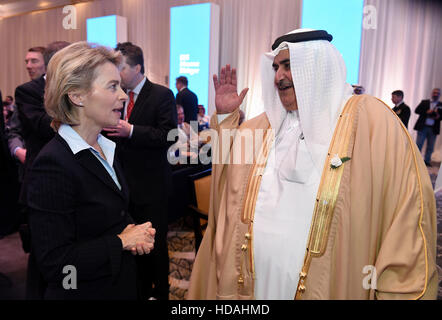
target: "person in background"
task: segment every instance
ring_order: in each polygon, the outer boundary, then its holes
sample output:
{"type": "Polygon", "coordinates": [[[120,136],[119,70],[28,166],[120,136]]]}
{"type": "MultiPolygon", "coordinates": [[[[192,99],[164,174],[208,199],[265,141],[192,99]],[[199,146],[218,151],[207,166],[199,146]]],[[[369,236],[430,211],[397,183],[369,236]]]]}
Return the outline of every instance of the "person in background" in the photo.
{"type": "Polygon", "coordinates": [[[209,128],[210,118],[209,116],[205,114],[205,109],[203,105],[198,105],[198,114],[197,118],[198,122],[198,130],[199,132],[205,129],[207,129],[209,128]]]}
{"type": "Polygon", "coordinates": [[[354,90],[353,89],[353,94],[358,95],[364,94],[365,92],[365,88],[363,86],[359,85],[352,85],[352,86],[354,90]]]}
{"type": "Polygon", "coordinates": [[[415,110],[415,113],[420,115],[414,127],[417,132],[417,138],[416,142],[419,149],[421,152],[425,140],[427,141],[424,159],[426,165],[431,167],[431,158],[433,151],[436,138],[440,131],[440,122],[442,119],[442,102],[439,101],[441,93],[440,88],[434,88],[431,95],[431,99],[426,100],[422,100],[415,110]]]}
{"type": "Polygon", "coordinates": [[[16,107],[14,104],[14,100],[12,96],[6,96],[5,100],[7,108],[12,111],[13,111],[17,108],[16,107]]]}
{"type": "MultiPolygon", "coordinates": [[[[170,159],[174,159],[179,158],[178,162],[181,164],[185,164],[189,163],[192,159],[196,159],[198,156],[198,133],[186,122],[184,122],[184,111],[182,105],[177,105],[177,115],[178,123],[177,127],[178,131],[178,138],[177,142],[170,147],[169,150],[170,156],[169,154],[170,159]]],[[[173,160],[170,162],[175,163],[173,160]]]]}
{"type": "Polygon", "coordinates": [[[176,87],[178,91],[176,98],[176,103],[182,106],[184,110],[185,117],[184,122],[190,123],[192,121],[197,121],[198,107],[198,99],[195,93],[188,89],[188,80],[185,76],[181,76],[176,79],[176,87]]]}
{"type": "Polygon", "coordinates": [[[410,110],[409,106],[404,103],[403,98],[404,100],[404,95],[403,91],[399,90],[396,90],[392,92],[392,97],[391,99],[395,106],[394,106],[393,110],[398,116],[401,120],[406,128],[408,128],[408,123],[410,116],[411,111],[410,110]]]}
{"type": "MultiPolygon", "coordinates": [[[[24,147],[27,149],[16,149],[15,156],[22,162],[23,155],[18,156],[19,152],[25,155],[22,183],[20,191],[19,202],[22,207],[21,220],[19,231],[22,242],[23,249],[26,253],[31,251],[30,231],[27,222],[27,205],[28,175],[34,160],[44,145],[52,139],[55,134],[50,125],[52,119],[47,113],[44,107],[44,94],[46,79],[45,72],[49,61],[53,54],[62,48],[66,47],[70,43],[63,41],[56,41],[49,44],[43,53],[43,67],[40,67],[40,59],[37,64],[32,62],[35,58],[29,58],[29,51],[27,57],[27,68],[33,79],[19,86],[15,90],[15,97],[20,123],[20,133],[24,140],[24,147]]],[[[46,284],[40,272],[36,266],[36,262],[32,253],[28,257],[26,292],[27,299],[42,299],[46,284]]]]}
{"type": "Polygon", "coordinates": [[[23,138],[24,144],[23,149],[19,146],[11,150],[24,166],[24,175],[20,201],[24,204],[26,203],[27,177],[27,172],[32,165],[33,161],[43,146],[54,137],[54,131],[50,128],[51,119],[47,114],[44,108],[44,91],[46,79],[45,75],[46,71],[46,67],[50,59],[55,52],[70,44],[64,41],[57,41],[49,44],[43,51],[43,53],[30,50],[26,56],[27,69],[32,80],[17,87],[15,91],[15,99],[18,111],[19,127],[19,134],[23,138]]]}
{"type": "MultiPolygon", "coordinates": [[[[18,107],[16,107],[11,120],[10,129],[7,134],[8,144],[12,156],[18,160],[20,164],[20,180],[23,180],[26,168],[25,162],[26,158],[27,150],[25,145],[26,135],[23,131],[22,122],[19,112],[18,107]]],[[[46,48],[41,46],[37,46],[29,49],[25,57],[25,61],[26,69],[30,78],[29,84],[35,81],[35,88],[38,87],[41,92],[41,98],[43,95],[44,82],[41,85],[43,77],[46,72],[46,66],[44,58],[44,55],[46,48]]],[[[20,104],[23,104],[21,97],[23,96],[19,89],[20,100],[20,104]]],[[[23,194],[20,199],[23,200],[25,196],[23,194]]],[[[26,93],[27,94],[29,90],[25,89],[26,93]]],[[[21,89],[23,85],[17,87],[21,89]]],[[[26,87],[30,87],[28,84],[26,87]]],[[[17,95],[17,88],[16,92],[17,95]]]]}
{"type": "Polygon", "coordinates": [[[7,101],[3,101],[2,107],[4,123],[5,125],[5,130],[8,130],[11,116],[12,116],[13,112],[13,111],[8,108],[8,106],[7,101]]]}
{"type": "MultiPolygon", "coordinates": [[[[21,179],[23,179],[25,168],[22,168],[25,164],[27,150],[25,146],[25,139],[22,126],[21,119],[18,108],[15,108],[11,121],[10,129],[7,136],[8,140],[8,144],[11,154],[21,163],[21,179]]],[[[46,65],[44,57],[46,49],[45,47],[37,46],[29,49],[25,57],[26,70],[27,70],[31,83],[34,79],[36,84],[42,82],[43,77],[46,72],[46,65]]],[[[43,91],[44,84],[39,86],[37,84],[35,87],[39,87],[41,92],[43,91]]],[[[11,96],[12,102],[13,100],[11,96]]]]}
{"type": "Polygon", "coordinates": [[[44,59],[44,53],[47,48],[39,46],[37,47],[33,47],[29,49],[27,53],[25,58],[26,68],[29,76],[31,80],[39,79],[42,75],[46,73],[46,65],[44,59]]]}
{"type": "Polygon", "coordinates": [[[149,219],[156,228],[156,242],[155,249],[150,255],[137,257],[139,300],[156,299],[167,300],[169,296],[169,262],[167,242],[168,218],[168,198],[172,190],[172,174],[171,167],[167,160],[167,150],[174,142],[167,140],[168,132],[177,127],[175,99],[171,90],[163,86],[151,82],[144,74],[144,61],[142,49],[129,42],[118,44],[116,50],[121,52],[124,57],[120,74],[122,86],[127,92],[129,99],[125,105],[122,118],[116,126],[105,128],[108,136],[117,140],[117,153],[121,160],[123,172],[128,182],[131,193],[129,207],[131,215],[138,224],[149,219]]]}

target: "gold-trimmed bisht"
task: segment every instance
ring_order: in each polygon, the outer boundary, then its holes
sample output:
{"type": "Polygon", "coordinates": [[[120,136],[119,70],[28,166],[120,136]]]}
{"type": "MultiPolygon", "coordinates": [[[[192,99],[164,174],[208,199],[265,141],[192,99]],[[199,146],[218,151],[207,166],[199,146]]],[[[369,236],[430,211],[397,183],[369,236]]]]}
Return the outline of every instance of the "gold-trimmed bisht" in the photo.
{"type": "MultiPolygon", "coordinates": [[[[358,104],[354,102],[352,103],[347,103],[339,118],[329,149],[327,158],[325,162],[320,184],[318,190],[312,223],[310,229],[308,245],[305,256],[302,270],[300,275],[295,298],[300,300],[302,293],[306,291],[305,282],[312,257],[320,256],[324,253],[327,242],[330,224],[335,204],[344,167],[343,165],[336,169],[331,169],[330,164],[330,160],[336,153],[340,155],[347,156],[348,148],[353,127],[354,115],[354,108],[358,104]]],[[[249,256],[252,279],[255,279],[255,273],[253,251],[253,223],[255,208],[262,176],[265,169],[271,146],[274,140],[274,131],[269,127],[266,132],[262,146],[257,159],[250,171],[241,216],[242,223],[249,225],[248,231],[245,235],[245,241],[241,246],[240,274],[238,278],[238,286],[244,285],[243,266],[244,261],[243,258],[249,256]]]]}
{"type": "Polygon", "coordinates": [[[348,152],[350,142],[352,135],[354,120],[356,112],[355,111],[358,104],[356,100],[351,103],[347,103],[339,117],[332,140],[330,144],[327,157],[325,161],[320,184],[318,189],[312,222],[310,229],[308,244],[306,250],[303,267],[299,275],[299,279],[295,299],[301,299],[302,295],[306,290],[306,280],[311,261],[313,257],[319,257],[324,254],[327,244],[331,223],[342,176],[345,164],[334,169],[330,167],[330,162],[336,153],[341,156],[351,156],[348,152]]]}
{"type": "MultiPolygon", "coordinates": [[[[245,196],[246,194],[241,213],[241,222],[248,225],[248,232],[244,235],[245,239],[245,243],[241,247],[242,254],[240,264],[240,275],[238,279],[238,284],[243,285],[243,258],[247,258],[248,255],[252,277],[253,281],[255,278],[255,274],[253,250],[253,221],[256,203],[257,198],[262,177],[265,169],[271,146],[274,140],[274,131],[269,127],[267,127],[261,148],[257,158],[250,171],[245,196]]],[[[251,290],[254,290],[253,285],[251,290]]]]}

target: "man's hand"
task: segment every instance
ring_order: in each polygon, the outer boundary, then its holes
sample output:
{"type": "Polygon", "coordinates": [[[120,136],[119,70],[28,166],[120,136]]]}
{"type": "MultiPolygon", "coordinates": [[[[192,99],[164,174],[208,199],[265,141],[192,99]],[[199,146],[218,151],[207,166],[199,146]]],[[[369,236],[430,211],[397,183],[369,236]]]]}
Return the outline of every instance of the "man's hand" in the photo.
{"type": "Polygon", "coordinates": [[[248,91],[248,88],[243,89],[238,96],[237,89],[237,84],[236,69],[230,69],[230,65],[228,63],[226,66],[221,68],[220,78],[218,79],[217,75],[213,75],[213,80],[216,94],[215,98],[215,102],[217,114],[222,114],[231,113],[239,107],[243,101],[248,91]]]}
{"type": "Polygon", "coordinates": [[[115,137],[121,137],[126,138],[130,136],[132,125],[127,122],[128,121],[123,120],[119,120],[119,124],[117,126],[107,127],[102,129],[107,132],[108,132],[108,136],[115,137]]]}
{"type": "Polygon", "coordinates": [[[25,163],[26,155],[26,149],[18,147],[15,152],[15,155],[18,160],[23,164],[25,163]]]}

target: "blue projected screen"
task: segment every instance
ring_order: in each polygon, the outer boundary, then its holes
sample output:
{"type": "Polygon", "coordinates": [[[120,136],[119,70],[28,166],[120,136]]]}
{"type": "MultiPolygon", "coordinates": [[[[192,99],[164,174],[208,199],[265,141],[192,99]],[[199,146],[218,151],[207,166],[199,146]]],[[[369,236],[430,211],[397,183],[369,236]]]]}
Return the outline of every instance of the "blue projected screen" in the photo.
{"type": "Polygon", "coordinates": [[[113,48],[115,48],[117,44],[117,18],[115,14],[111,16],[107,16],[87,19],[87,42],[95,43],[113,48]]]}
{"type": "Polygon", "coordinates": [[[358,84],[360,51],[362,30],[363,10],[363,0],[340,0],[336,1],[324,0],[307,0],[303,1],[302,24],[302,28],[320,29],[325,30],[333,36],[332,44],[340,51],[343,56],[347,69],[347,82],[351,84],[358,84]]]}
{"type": "Polygon", "coordinates": [[[204,105],[207,111],[208,105],[209,81],[210,30],[211,3],[172,7],[170,13],[170,63],[169,86],[176,96],[177,92],[175,85],[176,78],[180,76],[187,76],[189,89],[197,95],[198,99],[198,103],[204,105]]]}

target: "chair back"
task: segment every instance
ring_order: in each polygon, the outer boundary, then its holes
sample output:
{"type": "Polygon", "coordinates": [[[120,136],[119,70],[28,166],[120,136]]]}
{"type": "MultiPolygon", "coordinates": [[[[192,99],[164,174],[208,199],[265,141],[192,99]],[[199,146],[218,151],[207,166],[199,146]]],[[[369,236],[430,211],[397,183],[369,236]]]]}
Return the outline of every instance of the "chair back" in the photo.
{"type": "Polygon", "coordinates": [[[194,185],[196,201],[196,207],[200,209],[200,210],[208,213],[209,210],[210,200],[211,175],[208,175],[201,178],[194,180],[194,185]]]}
{"type": "Polygon", "coordinates": [[[189,176],[189,180],[191,184],[191,198],[193,201],[193,205],[189,205],[189,210],[193,218],[194,229],[195,239],[195,251],[197,252],[201,243],[203,237],[208,223],[208,215],[210,203],[211,172],[211,168],[189,176]]]}
{"type": "Polygon", "coordinates": [[[191,200],[196,207],[202,211],[208,213],[210,204],[210,198],[211,176],[211,168],[195,174],[189,175],[190,182],[194,185],[191,186],[191,200]]]}

